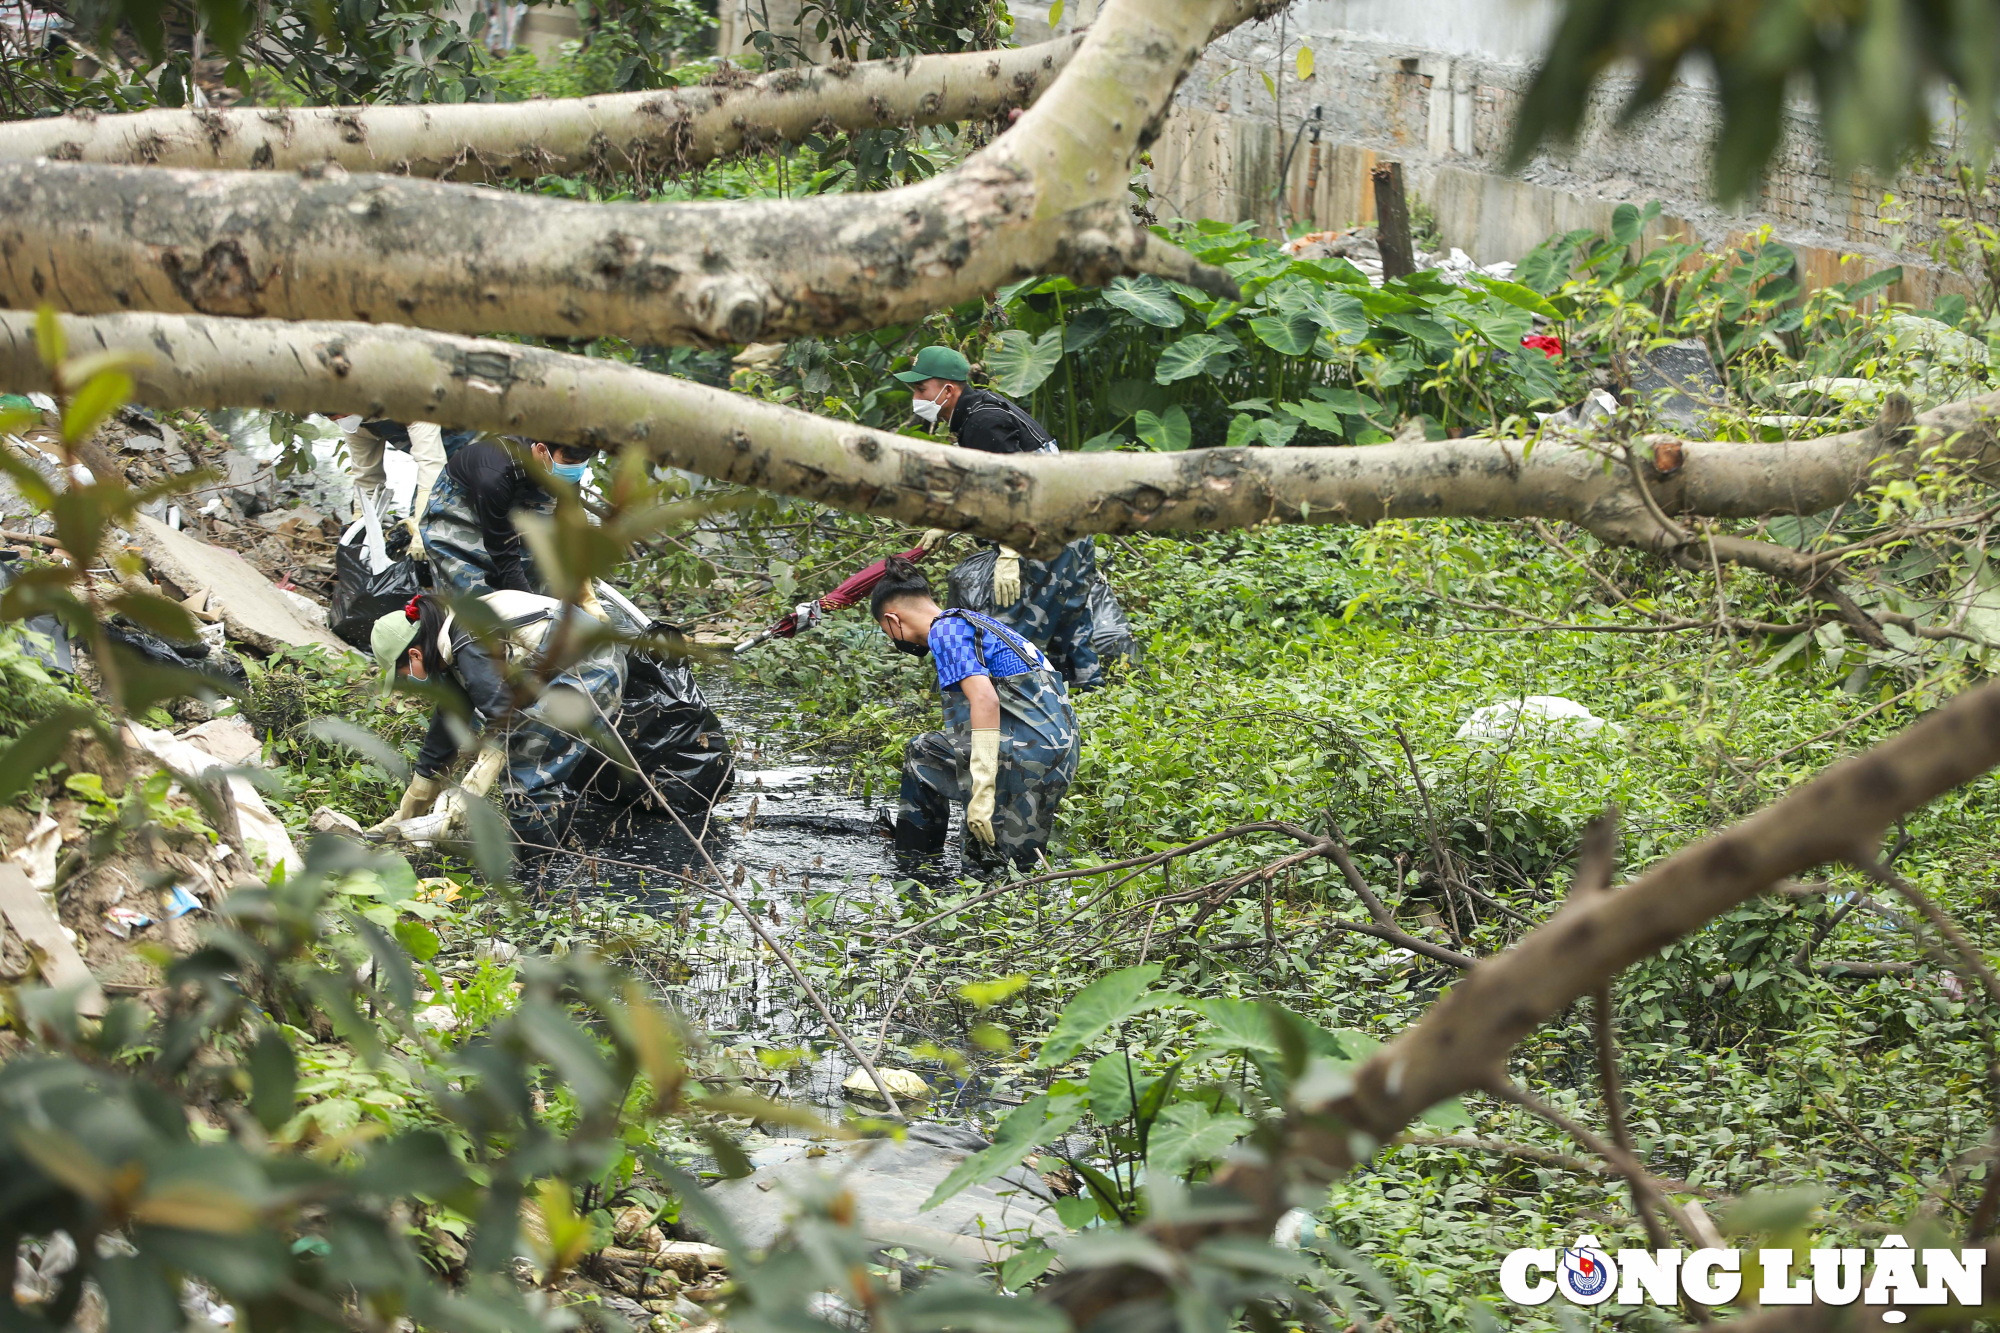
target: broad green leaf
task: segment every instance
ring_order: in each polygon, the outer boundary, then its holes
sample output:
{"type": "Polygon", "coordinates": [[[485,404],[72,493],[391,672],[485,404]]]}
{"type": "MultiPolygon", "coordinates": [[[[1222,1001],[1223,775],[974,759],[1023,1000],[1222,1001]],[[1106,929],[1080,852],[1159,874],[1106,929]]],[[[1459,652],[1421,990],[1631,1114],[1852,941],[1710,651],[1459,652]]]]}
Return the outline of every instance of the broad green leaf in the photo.
{"type": "Polygon", "coordinates": [[[1148,1171],[1174,1177],[1184,1176],[1189,1170],[1219,1156],[1251,1130],[1252,1124],[1246,1117],[1228,1112],[1215,1114],[1202,1102],[1182,1101],[1164,1109],[1153,1125],[1147,1143],[1148,1171]]]}
{"type": "Polygon", "coordinates": [[[1324,402],[1338,412],[1347,415],[1368,415],[1381,411],[1381,404],[1373,398],[1352,389],[1321,386],[1316,386],[1309,390],[1310,396],[1324,402]]]}
{"type": "Polygon", "coordinates": [[[1280,404],[1278,410],[1291,416],[1308,425],[1338,435],[1344,433],[1345,422],[1341,413],[1328,403],[1309,402],[1288,402],[1280,404]]]}
{"type": "Polygon", "coordinates": [[[346,719],[328,716],[314,719],[307,724],[307,732],[315,738],[353,749],[376,764],[394,780],[403,782],[409,775],[409,762],[396,749],[367,729],[346,719]]]}
{"type": "Polygon", "coordinates": [[[1051,31],[1056,31],[1061,23],[1065,8],[1065,0],[1053,0],[1048,12],[1048,25],[1051,31]]]}
{"type": "Polygon", "coordinates": [[[1024,398],[1038,388],[1060,367],[1063,351],[1063,331],[1056,327],[1036,340],[1020,329],[1008,329],[995,334],[987,349],[985,360],[995,390],[1011,398],[1024,398]]]}
{"type": "Polygon", "coordinates": [[[1173,992],[1149,993],[1149,988],[1158,980],[1164,969],[1158,963],[1120,969],[1100,977],[1084,988],[1065,1008],[1035,1063],[1039,1068],[1058,1065],[1074,1057],[1085,1045],[1115,1024],[1134,1015],[1177,999],[1173,992]]]}
{"type": "Polygon", "coordinates": [[[1259,422],[1258,427],[1261,440],[1266,447],[1279,448],[1289,444],[1299,428],[1299,422],[1268,418],[1259,422]]]}
{"type": "Polygon", "coordinates": [[[1276,1055],[1280,1049],[1267,1012],[1260,1004],[1235,999],[1218,997],[1190,1000],[1184,1006],[1209,1019],[1212,1029],[1201,1034],[1205,1041],[1219,1049],[1233,1051],[1254,1051],[1276,1055]]]}
{"type": "Polygon", "coordinates": [[[1020,1163],[1031,1150],[1063,1134],[1081,1118],[1083,1110],[1082,1098],[1068,1097],[1055,1101],[1044,1093],[1015,1109],[996,1129],[992,1145],[960,1162],[935,1189],[919,1210],[927,1211],[967,1188],[988,1181],[1020,1163]]]}
{"type": "Polygon", "coordinates": [[[251,1080],[250,1106],[255,1116],[268,1132],[274,1132],[295,1114],[297,1074],[295,1058],[289,1043],[276,1027],[264,1027],[248,1053],[247,1067],[251,1080]]]}
{"type": "Polygon", "coordinates": [[[45,367],[53,371],[67,360],[66,336],[53,306],[45,304],[38,308],[36,319],[36,338],[38,353],[45,367]]]}
{"type": "Polygon", "coordinates": [[[109,600],[110,607],[142,627],[173,643],[192,643],[199,639],[199,631],[192,616],[184,606],[155,593],[125,590],[109,600]]]}
{"type": "Polygon", "coordinates": [[[1630,203],[1621,203],[1614,210],[1611,227],[1611,238],[1619,247],[1628,247],[1636,242],[1640,237],[1642,226],[1640,209],[1630,203]]]}
{"type": "Polygon", "coordinates": [[[1180,301],[1162,281],[1148,274],[1135,278],[1119,276],[1103,292],[1104,302],[1128,312],[1147,324],[1166,329],[1178,329],[1184,321],[1186,312],[1180,301]]]}
{"type": "Polygon", "coordinates": [[[1009,1290],[1017,1291],[1047,1271],[1057,1257],[1056,1252],[1044,1245],[1021,1250],[1002,1263],[999,1270],[1000,1285],[1009,1290]]]}
{"type": "Polygon", "coordinates": [[[1260,71],[1260,75],[1269,95],[1275,100],[1278,96],[1277,86],[1269,73],[1265,71],[1260,71]]]}
{"type": "Polygon", "coordinates": [[[1315,61],[1313,47],[1302,45],[1296,55],[1296,67],[1297,77],[1302,81],[1311,79],[1314,75],[1315,61]]]}
{"type": "Polygon", "coordinates": [[[1520,283],[1482,276],[1475,278],[1480,286],[1501,300],[1509,304],[1553,320],[1561,320],[1561,314],[1545,297],[1531,288],[1520,283]]]}
{"type": "Polygon", "coordinates": [[[1135,423],[1140,439],[1156,450],[1174,452],[1187,450],[1191,442],[1191,425],[1184,409],[1176,405],[1167,407],[1162,415],[1142,410],[1136,416],[1135,423]]]}
{"type": "Polygon", "coordinates": [[[1166,347],[1160,355],[1155,372],[1155,382],[1164,385],[1199,375],[1218,373],[1226,367],[1231,351],[1228,340],[1215,335],[1202,333],[1186,336],[1166,347]]]}
{"type": "MultiPolygon", "coordinates": [[[[974,1285],[961,1277],[935,1276],[896,1303],[897,1326],[913,1333],[929,1333],[933,1330],[961,1330],[965,1333],[1068,1333],[1072,1323],[1060,1309],[1036,1301],[1013,1298],[974,1285]]],[[[1054,1251],[1042,1250],[1028,1253],[1044,1255],[1041,1266],[1044,1270],[1054,1258],[1054,1251]]]]}
{"type": "Polygon", "coordinates": [[[150,1333],[183,1326],[185,1317],[179,1305],[175,1287],[153,1257],[113,1255],[100,1260],[92,1270],[105,1296],[107,1333],[150,1333]]]}
{"type": "Polygon", "coordinates": [[[1240,413],[1231,418],[1225,443],[1226,447],[1235,448],[1255,444],[1260,436],[1260,419],[1247,413],[1240,413]]]}
{"type": "MultiPolygon", "coordinates": [[[[436,933],[420,921],[398,921],[391,930],[397,942],[419,963],[429,963],[441,949],[441,941],[436,933]]],[[[423,904],[411,904],[414,908],[423,904]]]]}
{"type": "Polygon", "coordinates": [[[1082,451],[1097,451],[1116,450],[1131,442],[1129,437],[1116,430],[1111,430],[1098,434],[1083,442],[1078,448],[1082,451]]]}
{"type": "Polygon", "coordinates": [[[1092,1066],[1087,1081],[1091,1114],[1102,1124],[1109,1125],[1123,1120],[1132,1114],[1136,1093],[1141,1096],[1156,1080],[1146,1076],[1125,1051],[1114,1051],[1098,1059],[1092,1066]]]}
{"type": "Polygon", "coordinates": [[[1287,356],[1300,356],[1310,351],[1318,339],[1322,327],[1313,315],[1302,309],[1289,314],[1260,316],[1249,321],[1252,331],[1265,345],[1287,356]]]}

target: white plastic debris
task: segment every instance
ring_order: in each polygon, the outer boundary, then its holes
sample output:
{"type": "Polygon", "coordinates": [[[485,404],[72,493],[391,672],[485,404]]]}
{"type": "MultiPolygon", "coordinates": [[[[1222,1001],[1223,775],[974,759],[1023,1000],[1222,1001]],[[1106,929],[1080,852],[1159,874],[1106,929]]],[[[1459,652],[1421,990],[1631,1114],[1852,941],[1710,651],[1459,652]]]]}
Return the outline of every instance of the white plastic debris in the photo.
{"type": "MultiPolygon", "coordinates": [[[[246,853],[273,866],[283,863],[290,874],[299,874],[304,866],[282,823],[271,812],[255,789],[241,777],[230,777],[227,785],[236,811],[246,853]]],[[[128,724],[127,730],[133,742],[178,773],[194,776],[213,768],[235,766],[215,755],[206,745],[136,724],[128,724]]]]}
{"type": "Polygon", "coordinates": [[[1614,733],[1621,730],[1574,701],[1558,696],[1532,695],[1479,708],[1470,715],[1455,734],[1455,739],[1463,741],[1495,741],[1540,739],[1553,734],[1575,737],[1591,736],[1609,726],[1614,733]]]}
{"type": "Polygon", "coordinates": [[[29,832],[22,844],[6,856],[24,871],[35,888],[46,893],[54,887],[58,855],[61,845],[60,826],[52,817],[44,813],[29,832]]]}

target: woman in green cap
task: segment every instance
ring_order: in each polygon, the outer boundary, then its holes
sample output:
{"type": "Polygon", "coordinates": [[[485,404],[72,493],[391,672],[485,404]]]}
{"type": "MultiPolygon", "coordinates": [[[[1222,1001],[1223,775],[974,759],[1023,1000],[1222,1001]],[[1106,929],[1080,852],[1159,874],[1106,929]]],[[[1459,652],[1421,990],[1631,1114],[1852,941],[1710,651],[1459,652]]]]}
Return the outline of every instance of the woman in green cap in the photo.
{"type": "MultiPolygon", "coordinates": [[[[579,794],[606,755],[591,738],[613,736],[626,680],[626,651],[620,643],[603,641],[601,622],[573,607],[565,624],[560,600],[527,592],[501,590],[478,599],[497,621],[497,632],[476,634],[460,623],[451,608],[431,594],[418,594],[404,608],[377,619],[370,643],[386,677],[432,682],[449,696],[435,708],[408,787],[394,816],[366,831],[379,838],[430,808],[443,790],[443,777],[459,756],[463,721],[471,718],[481,739],[480,753],[461,789],[485,797],[505,774],[501,791],[516,822],[544,835],[552,831],[553,816],[579,794]],[[576,658],[553,671],[544,654],[558,643],[578,645],[576,658]]],[[[448,805],[453,817],[439,836],[463,833],[463,800],[448,805]]]]}

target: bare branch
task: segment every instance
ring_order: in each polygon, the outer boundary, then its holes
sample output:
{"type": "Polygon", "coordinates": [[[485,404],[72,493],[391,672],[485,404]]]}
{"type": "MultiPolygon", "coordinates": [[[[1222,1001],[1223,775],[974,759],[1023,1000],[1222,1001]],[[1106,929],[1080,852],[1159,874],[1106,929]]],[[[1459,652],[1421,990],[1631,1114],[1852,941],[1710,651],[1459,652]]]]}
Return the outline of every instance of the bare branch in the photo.
{"type": "Polygon", "coordinates": [[[344,169],[468,183],[596,172],[680,171],[736,155],[797,143],[812,133],[983,120],[1034,102],[1068,63],[1082,38],[1069,36],[1025,48],[814,66],[680,88],[572,99],[493,103],[213,109],[156,109],[123,115],[58,117],[0,123],[0,160],[237,171],[289,171],[332,164],[344,169]]]}

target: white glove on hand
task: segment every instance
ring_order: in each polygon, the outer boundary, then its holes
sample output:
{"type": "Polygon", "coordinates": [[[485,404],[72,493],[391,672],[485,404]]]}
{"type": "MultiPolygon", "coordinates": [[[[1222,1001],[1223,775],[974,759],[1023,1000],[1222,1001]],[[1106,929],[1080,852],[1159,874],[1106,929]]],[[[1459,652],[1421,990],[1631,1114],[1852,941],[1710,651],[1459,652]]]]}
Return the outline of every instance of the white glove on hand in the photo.
{"type": "Polygon", "coordinates": [[[406,553],[406,558],[415,561],[428,561],[427,552],[423,544],[418,519],[407,518],[402,521],[410,533],[411,541],[406,553]]]}
{"type": "Polygon", "coordinates": [[[967,832],[985,846],[994,847],[997,841],[993,823],[996,797],[1000,734],[998,728],[984,728],[971,731],[970,771],[972,782],[972,793],[966,809],[965,824],[967,832]]]}
{"type": "Polygon", "coordinates": [[[484,797],[489,794],[505,763],[505,751],[489,748],[484,749],[462,785],[465,791],[475,796],[484,797]]]}
{"type": "Polygon", "coordinates": [[[933,528],[925,531],[919,539],[918,546],[927,553],[932,552],[945,543],[954,534],[946,530],[938,528],[933,528]]]}
{"type": "Polygon", "coordinates": [[[395,813],[387,819],[365,830],[364,836],[377,839],[387,836],[393,827],[426,811],[439,794],[442,784],[436,777],[413,775],[395,813]]]}
{"type": "Polygon", "coordinates": [[[998,548],[999,554],[995,565],[993,589],[995,609],[1013,606],[1020,600],[1022,591],[1020,572],[1021,558],[1018,552],[1003,545],[998,548]]]}

